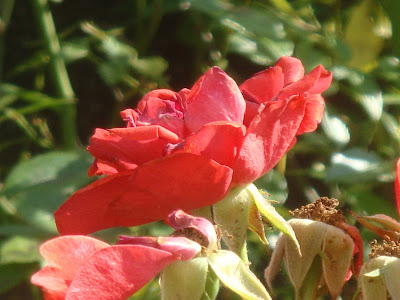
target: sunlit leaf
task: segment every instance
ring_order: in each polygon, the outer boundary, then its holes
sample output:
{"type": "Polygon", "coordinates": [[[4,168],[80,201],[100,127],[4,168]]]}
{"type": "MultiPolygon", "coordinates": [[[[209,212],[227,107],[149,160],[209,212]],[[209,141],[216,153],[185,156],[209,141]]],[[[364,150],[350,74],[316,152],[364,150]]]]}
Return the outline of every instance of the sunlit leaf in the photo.
{"type": "Polygon", "coordinates": [[[341,153],[333,153],[331,160],[331,165],[327,171],[327,181],[337,181],[347,183],[359,182],[363,180],[375,180],[381,169],[381,158],[372,152],[367,152],[361,149],[353,148],[341,153]]]}
{"type": "Polygon", "coordinates": [[[238,256],[232,252],[224,250],[220,250],[212,254],[208,258],[209,264],[223,284],[233,291],[238,294],[244,299],[252,300],[271,299],[271,298],[263,285],[255,275],[250,270],[238,256]]]}

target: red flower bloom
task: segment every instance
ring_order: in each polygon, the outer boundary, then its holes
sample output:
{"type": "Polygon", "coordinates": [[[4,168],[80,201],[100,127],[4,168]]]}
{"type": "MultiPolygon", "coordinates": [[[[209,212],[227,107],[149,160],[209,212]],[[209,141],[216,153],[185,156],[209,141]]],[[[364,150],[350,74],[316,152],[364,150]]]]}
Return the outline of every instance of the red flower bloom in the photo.
{"type": "MultiPolygon", "coordinates": [[[[81,299],[98,299],[111,300],[126,299],[137,291],[153,278],[165,267],[175,261],[192,259],[201,249],[201,245],[184,237],[121,237],[118,245],[111,246],[94,238],[83,236],[61,236],[44,243],[40,248],[40,252],[49,264],[32,276],[31,281],[42,289],[46,300],[81,299]]],[[[168,217],[170,222],[185,221],[184,228],[192,228],[201,232],[206,228],[213,228],[212,224],[207,220],[187,215],[180,211],[175,211],[168,217]]],[[[215,231],[203,233],[205,238],[212,240],[215,235],[215,231]]],[[[182,226],[173,223],[178,231],[182,226]]]]}
{"type": "Polygon", "coordinates": [[[174,209],[190,210],[216,203],[224,197],[232,186],[250,183],[273,168],[282,156],[295,144],[297,135],[315,130],[323,115],[324,101],[320,93],[329,87],[332,77],[321,65],[305,76],[301,62],[294,58],[282,57],[275,66],[255,75],[238,87],[232,78],[216,67],[212,68],[201,77],[190,90],[184,89],[177,93],[169,90],[155,90],[144,96],[135,110],[127,109],[120,114],[127,123],[127,128],[97,129],[87,148],[96,159],[89,171],[89,175],[108,175],[75,193],[63,204],[55,214],[57,226],[61,234],[87,233],[115,226],[133,226],[165,218],[174,209]]]}

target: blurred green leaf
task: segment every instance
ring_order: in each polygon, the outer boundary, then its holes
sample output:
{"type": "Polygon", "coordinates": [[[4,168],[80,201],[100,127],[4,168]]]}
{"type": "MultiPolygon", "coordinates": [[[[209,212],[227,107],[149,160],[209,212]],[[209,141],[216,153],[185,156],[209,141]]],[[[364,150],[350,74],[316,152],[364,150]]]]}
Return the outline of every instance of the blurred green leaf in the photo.
{"type": "Polygon", "coordinates": [[[400,9],[400,1],[396,0],[380,0],[380,2],[388,15],[390,17],[392,32],[392,37],[391,41],[392,45],[392,50],[394,54],[395,55],[400,58],[400,21],[398,13],[399,13],[400,9]]]}
{"type": "Polygon", "coordinates": [[[53,215],[53,213],[73,192],[91,181],[86,174],[91,161],[89,154],[85,151],[77,152],[51,152],[37,156],[16,166],[5,180],[4,187],[0,194],[5,195],[14,206],[19,217],[23,219],[27,224],[31,224],[49,233],[56,233],[53,215]]]}
{"type": "Polygon", "coordinates": [[[148,57],[146,58],[141,58],[136,60],[132,62],[132,66],[138,73],[154,79],[159,78],[166,70],[168,66],[168,64],[163,58],[159,57],[148,57]]]}
{"type": "Polygon", "coordinates": [[[357,6],[353,7],[350,15],[350,19],[345,29],[345,34],[344,38],[347,44],[351,47],[352,53],[352,58],[350,62],[351,66],[360,70],[368,71],[377,65],[377,58],[383,47],[384,38],[387,37],[390,30],[390,23],[377,3],[372,0],[362,0],[357,6]]]}
{"type": "Polygon", "coordinates": [[[259,188],[267,191],[270,195],[268,198],[271,200],[277,201],[282,204],[286,201],[288,194],[288,187],[286,179],[283,175],[274,169],[272,169],[266,174],[260,178],[256,182],[255,180],[255,185],[259,188]]]}
{"type": "Polygon", "coordinates": [[[347,126],[340,118],[332,116],[331,117],[327,110],[325,110],[325,113],[322,120],[321,125],[327,137],[333,142],[341,146],[346,145],[350,140],[350,134],[347,126]]]}
{"type": "Polygon", "coordinates": [[[17,263],[29,263],[41,260],[40,259],[39,248],[40,242],[36,239],[26,237],[18,236],[14,236],[0,243],[0,262],[3,266],[4,264],[17,263]]]}
{"type": "Polygon", "coordinates": [[[9,290],[13,288],[28,278],[34,272],[37,267],[37,264],[7,264],[3,265],[0,265],[0,294],[4,293],[9,290]]]}
{"type": "Polygon", "coordinates": [[[377,180],[378,176],[382,171],[381,167],[382,159],[376,154],[372,152],[367,152],[361,149],[356,148],[352,148],[341,153],[333,153],[331,160],[331,166],[327,169],[326,179],[329,181],[335,181],[345,183],[354,183],[369,180],[377,180]]]}

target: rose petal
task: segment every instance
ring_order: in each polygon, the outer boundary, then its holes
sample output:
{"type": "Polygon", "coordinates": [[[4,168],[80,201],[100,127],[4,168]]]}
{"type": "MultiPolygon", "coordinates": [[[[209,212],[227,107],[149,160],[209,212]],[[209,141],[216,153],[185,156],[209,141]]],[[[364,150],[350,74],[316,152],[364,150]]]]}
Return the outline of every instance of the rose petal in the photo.
{"type": "Polygon", "coordinates": [[[259,115],[260,111],[259,111],[261,106],[259,103],[248,101],[246,101],[246,110],[244,120],[243,122],[244,126],[249,127],[250,124],[254,118],[258,115],[259,115]]]}
{"type": "Polygon", "coordinates": [[[146,246],[169,252],[176,257],[182,260],[187,260],[192,258],[201,251],[201,246],[197,243],[185,237],[176,236],[164,237],[138,237],[124,236],[120,236],[117,244],[122,245],[130,244],[131,245],[139,245],[146,246]]]}
{"type": "Polygon", "coordinates": [[[56,211],[55,216],[58,229],[61,234],[87,234],[102,229],[119,226],[133,226],[147,223],[157,220],[165,219],[169,213],[177,209],[189,210],[213,204],[223,198],[228,192],[232,176],[232,169],[204,157],[187,153],[178,153],[168,157],[139,166],[135,170],[118,174],[101,179],[80,190],[73,195],[56,211]]]}
{"type": "Polygon", "coordinates": [[[97,252],[93,256],[86,260],[75,276],[66,295],[66,300],[76,300],[80,299],[93,300],[97,299],[110,300],[126,299],[140,289],[153,278],[165,267],[177,259],[168,252],[148,247],[136,245],[118,245],[103,249],[97,252]]]}
{"type": "Polygon", "coordinates": [[[244,82],[240,87],[241,92],[246,100],[251,102],[262,103],[270,101],[275,97],[284,86],[284,75],[282,72],[282,68],[275,66],[267,69],[254,75],[249,79],[244,82]]]}
{"type": "Polygon", "coordinates": [[[186,138],[184,142],[176,148],[178,152],[181,151],[201,155],[214,160],[223,165],[232,166],[237,157],[238,149],[242,143],[245,135],[246,129],[244,126],[233,122],[225,122],[214,122],[207,124],[194,134],[186,138]]]}
{"type": "MultiPolygon", "coordinates": [[[[313,132],[317,128],[321,121],[324,113],[324,106],[325,108],[324,98],[319,94],[314,95],[307,95],[305,100],[306,102],[304,117],[300,125],[296,135],[300,135],[309,132],[313,132]]],[[[303,95],[299,97],[304,97],[303,95]]]]}
{"type": "Polygon", "coordinates": [[[258,120],[254,119],[249,129],[239,153],[238,158],[234,166],[234,173],[233,184],[239,184],[248,183],[253,181],[272,169],[284,154],[293,146],[297,132],[304,117],[306,104],[307,104],[303,97],[299,97],[290,101],[289,99],[267,103],[258,120]]]}
{"type": "Polygon", "coordinates": [[[185,123],[190,132],[195,132],[208,123],[216,121],[233,121],[242,124],[246,107],[243,97],[235,81],[219,68],[213,67],[202,76],[195,84],[187,97],[187,109],[185,113],[185,123]]]}
{"type": "Polygon", "coordinates": [[[181,138],[184,136],[185,126],[183,118],[183,113],[182,100],[179,94],[167,89],[157,89],[146,94],[140,101],[137,109],[139,112],[136,123],[138,125],[159,125],[177,134],[181,138]]]}
{"type": "Polygon", "coordinates": [[[42,289],[43,295],[45,300],[64,300],[66,294],[68,290],[68,285],[67,281],[63,277],[63,273],[60,269],[48,266],[46,266],[31,277],[31,283],[38,286],[42,289]]]}
{"type": "MultiPolygon", "coordinates": [[[[358,229],[354,226],[348,224],[344,222],[340,223],[336,226],[344,230],[352,239],[354,243],[353,264],[354,275],[358,276],[360,271],[363,264],[363,256],[364,252],[363,247],[363,241],[358,229]]],[[[348,277],[346,280],[349,279],[348,277]]]]}
{"type": "Polygon", "coordinates": [[[217,245],[217,238],[215,228],[213,224],[208,220],[204,218],[199,217],[195,217],[188,214],[181,210],[176,210],[168,215],[166,220],[168,224],[176,230],[178,230],[190,228],[194,229],[198,231],[208,240],[208,244],[207,248],[211,250],[215,250],[217,245]]]}
{"type": "Polygon", "coordinates": [[[296,58],[292,57],[281,57],[274,66],[281,67],[284,75],[284,86],[288,86],[287,85],[300,80],[304,75],[304,68],[300,60],[296,58]]]}
{"type": "Polygon", "coordinates": [[[288,85],[281,92],[278,97],[278,99],[284,99],[294,95],[299,95],[307,92],[309,94],[318,94],[323,92],[329,87],[332,80],[332,74],[324,69],[323,66],[319,65],[304,77],[298,81],[288,85]]]}
{"type": "Polygon", "coordinates": [[[135,169],[137,165],[142,164],[148,161],[162,157],[165,153],[165,148],[168,143],[176,143],[180,140],[176,134],[162,127],[155,125],[150,126],[146,126],[123,128],[115,128],[107,130],[97,128],[94,134],[90,140],[90,144],[88,149],[93,156],[97,159],[89,170],[89,177],[95,174],[99,175],[103,174],[110,175],[123,171],[135,169]]]}
{"type": "Polygon", "coordinates": [[[63,236],[48,241],[41,245],[40,250],[41,254],[50,266],[59,268],[62,272],[65,279],[72,279],[77,270],[85,260],[99,250],[110,246],[108,244],[93,238],[85,236],[63,236]]]}

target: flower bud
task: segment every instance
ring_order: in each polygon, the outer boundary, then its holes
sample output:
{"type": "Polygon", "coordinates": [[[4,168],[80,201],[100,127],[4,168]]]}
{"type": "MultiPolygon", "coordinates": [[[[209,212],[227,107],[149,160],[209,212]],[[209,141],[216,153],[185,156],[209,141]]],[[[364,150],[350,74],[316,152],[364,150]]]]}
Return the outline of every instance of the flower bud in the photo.
{"type": "Polygon", "coordinates": [[[294,231],[301,250],[301,256],[299,253],[295,243],[285,235],[281,234],[278,240],[269,265],[265,271],[265,275],[268,285],[272,287],[272,281],[279,270],[281,261],[284,260],[289,278],[295,289],[296,296],[301,298],[306,293],[310,293],[305,289],[311,289],[314,294],[321,286],[319,285],[326,285],[330,293],[334,299],[339,295],[344,284],[351,274],[351,268],[356,249],[358,252],[363,245],[357,245],[351,236],[346,231],[331,224],[340,225],[343,223],[343,217],[340,212],[331,207],[323,205],[331,205],[332,199],[323,198],[312,204],[294,212],[297,217],[311,217],[318,220],[302,219],[295,218],[288,221],[294,231]],[[315,278],[315,282],[310,284],[306,282],[313,272],[318,272],[315,278]]]}
{"type": "Polygon", "coordinates": [[[388,295],[392,299],[400,299],[400,286],[398,282],[400,275],[400,244],[398,239],[393,240],[388,236],[386,236],[382,243],[378,244],[376,240],[371,243],[371,250],[370,259],[365,263],[361,269],[360,274],[358,279],[359,289],[362,295],[362,299],[367,300],[375,300],[388,299],[388,295]]]}

